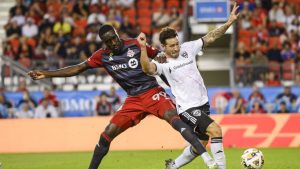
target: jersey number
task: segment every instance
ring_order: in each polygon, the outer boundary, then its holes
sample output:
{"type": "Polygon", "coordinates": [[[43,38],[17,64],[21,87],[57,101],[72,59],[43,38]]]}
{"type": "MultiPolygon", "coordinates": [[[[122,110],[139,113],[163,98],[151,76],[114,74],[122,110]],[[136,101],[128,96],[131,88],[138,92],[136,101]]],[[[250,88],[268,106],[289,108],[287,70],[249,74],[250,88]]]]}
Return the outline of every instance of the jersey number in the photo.
{"type": "Polygon", "coordinates": [[[160,100],[160,98],[161,96],[165,98],[166,99],[170,99],[165,92],[162,91],[158,93],[153,95],[152,98],[154,100],[160,100]]]}

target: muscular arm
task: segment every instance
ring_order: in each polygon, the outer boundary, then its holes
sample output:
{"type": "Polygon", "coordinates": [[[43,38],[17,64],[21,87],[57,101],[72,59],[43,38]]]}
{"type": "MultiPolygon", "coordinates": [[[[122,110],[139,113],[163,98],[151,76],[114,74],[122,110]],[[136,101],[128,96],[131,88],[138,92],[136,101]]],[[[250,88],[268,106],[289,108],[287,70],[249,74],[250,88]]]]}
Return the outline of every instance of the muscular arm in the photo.
{"type": "Polygon", "coordinates": [[[84,62],[81,63],[76,65],[74,65],[63,68],[51,71],[45,71],[35,70],[28,72],[28,74],[33,80],[37,80],[46,78],[55,77],[68,77],[76,75],[88,69],[89,68],[87,64],[84,62]]]}
{"type": "Polygon", "coordinates": [[[140,60],[142,68],[142,69],[146,74],[150,75],[154,75],[156,72],[156,65],[154,63],[150,62],[150,60],[147,54],[147,52],[146,47],[141,47],[141,56],[140,60]]]}
{"type": "Polygon", "coordinates": [[[220,27],[213,30],[208,33],[203,37],[202,38],[204,43],[204,47],[206,47],[213,43],[216,39],[220,38],[228,29],[237,19],[239,14],[236,14],[236,12],[239,6],[235,5],[237,4],[235,3],[230,15],[230,16],[227,22],[220,27]]]}

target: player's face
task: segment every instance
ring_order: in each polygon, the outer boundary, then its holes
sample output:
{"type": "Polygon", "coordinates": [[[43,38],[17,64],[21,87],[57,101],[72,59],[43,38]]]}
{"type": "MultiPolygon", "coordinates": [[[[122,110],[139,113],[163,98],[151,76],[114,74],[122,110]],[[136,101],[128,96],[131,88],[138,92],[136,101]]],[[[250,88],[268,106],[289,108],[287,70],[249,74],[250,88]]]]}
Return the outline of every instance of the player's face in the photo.
{"type": "Polygon", "coordinates": [[[173,58],[177,58],[179,56],[180,46],[179,42],[178,37],[176,37],[172,38],[166,39],[166,41],[165,45],[163,45],[164,50],[167,55],[173,58]]]}
{"type": "Polygon", "coordinates": [[[107,47],[109,49],[113,51],[113,53],[119,53],[122,47],[122,43],[118,35],[115,31],[111,30],[113,31],[109,31],[104,34],[101,38],[107,47]]]}

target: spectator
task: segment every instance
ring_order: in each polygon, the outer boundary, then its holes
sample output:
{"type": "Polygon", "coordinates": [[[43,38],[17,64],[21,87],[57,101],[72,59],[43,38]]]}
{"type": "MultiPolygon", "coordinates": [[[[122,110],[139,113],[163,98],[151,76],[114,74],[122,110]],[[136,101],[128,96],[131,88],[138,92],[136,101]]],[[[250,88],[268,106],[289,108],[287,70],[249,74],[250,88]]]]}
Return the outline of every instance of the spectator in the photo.
{"type": "Polygon", "coordinates": [[[7,118],[8,118],[9,114],[8,108],[6,104],[5,103],[4,97],[1,93],[0,95],[0,119],[7,118]]]}
{"type": "Polygon", "coordinates": [[[278,81],[278,75],[277,75],[273,72],[269,72],[268,74],[267,72],[265,85],[269,87],[281,86],[281,83],[279,79],[278,81]]]}
{"type": "Polygon", "coordinates": [[[110,102],[107,99],[107,93],[104,92],[103,91],[98,99],[100,99],[97,102],[95,110],[95,114],[99,116],[104,116],[111,115],[113,112],[112,106],[110,102]]]}
{"type": "Polygon", "coordinates": [[[263,94],[262,94],[257,86],[254,86],[252,92],[249,97],[248,100],[249,102],[260,101],[258,102],[263,102],[263,103],[265,102],[265,98],[263,94]]]}
{"type": "Polygon", "coordinates": [[[278,49],[279,44],[275,42],[274,44],[273,42],[273,46],[270,46],[272,47],[268,50],[267,55],[267,56],[270,62],[271,61],[282,62],[281,52],[279,48],[278,49]]]}
{"type": "Polygon", "coordinates": [[[152,18],[153,23],[152,23],[155,29],[156,28],[160,28],[166,26],[167,26],[170,21],[170,17],[168,13],[165,11],[163,6],[160,6],[158,10],[153,13],[152,18]]]}
{"type": "Polygon", "coordinates": [[[291,49],[291,47],[290,43],[286,43],[288,42],[284,43],[284,47],[281,53],[282,59],[283,61],[287,61],[291,60],[294,61],[296,57],[296,53],[291,49]]]}
{"type": "Polygon", "coordinates": [[[38,28],[36,24],[35,24],[33,19],[31,18],[27,18],[27,20],[26,24],[22,26],[22,36],[24,36],[28,38],[33,38],[38,35],[38,28]]]}
{"type": "Polygon", "coordinates": [[[119,108],[121,104],[121,97],[117,95],[116,90],[114,86],[112,86],[111,85],[110,92],[107,97],[107,101],[112,105],[113,112],[116,112],[119,108]]]}
{"type": "Polygon", "coordinates": [[[229,105],[230,114],[244,114],[246,113],[245,108],[245,101],[241,96],[239,91],[238,90],[234,90],[232,91],[233,97],[229,100],[228,107],[229,105]]]}
{"type": "Polygon", "coordinates": [[[288,111],[287,106],[285,102],[283,101],[284,102],[280,102],[280,106],[278,111],[276,112],[279,113],[289,113],[289,109],[288,111]]]}
{"type": "Polygon", "coordinates": [[[291,103],[292,103],[296,101],[297,101],[297,96],[293,93],[292,92],[292,91],[290,86],[286,86],[285,88],[284,86],[284,92],[277,95],[276,100],[277,103],[285,102],[287,106],[291,105],[291,103]]]}
{"type": "Polygon", "coordinates": [[[107,19],[106,18],[105,14],[102,13],[101,10],[102,9],[96,8],[95,7],[95,11],[89,15],[87,21],[88,25],[95,24],[101,24],[101,25],[105,23],[107,19]]]}
{"type": "Polygon", "coordinates": [[[37,106],[37,104],[35,100],[31,97],[28,91],[24,91],[23,94],[22,99],[17,103],[16,107],[19,108],[21,107],[23,103],[27,103],[29,106],[30,107],[33,109],[37,106]]]}
{"type": "Polygon", "coordinates": [[[18,12],[16,11],[20,10],[20,12],[22,15],[26,15],[25,14],[27,10],[27,8],[24,4],[23,6],[23,0],[16,0],[16,5],[10,8],[9,12],[10,14],[10,18],[15,17],[13,16],[17,15],[18,12]]]}
{"type": "Polygon", "coordinates": [[[41,102],[41,104],[36,108],[34,118],[54,118],[59,116],[59,114],[54,106],[46,99],[42,99],[41,102]]]}
{"type": "Polygon", "coordinates": [[[283,11],[281,7],[280,7],[278,2],[274,2],[272,6],[272,8],[269,12],[269,19],[270,21],[274,21],[278,23],[284,23],[285,19],[285,16],[283,11]]]}
{"type": "Polygon", "coordinates": [[[22,13],[22,10],[19,6],[17,9],[16,7],[16,12],[14,16],[11,18],[11,22],[16,22],[18,26],[23,26],[21,25],[25,24],[25,17],[22,13]]]}
{"type": "Polygon", "coordinates": [[[62,30],[64,34],[68,34],[71,33],[72,28],[71,24],[66,21],[64,17],[62,17],[59,21],[55,22],[54,26],[53,27],[53,32],[56,33],[57,33],[62,30]]]}
{"type": "Polygon", "coordinates": [[[123,21],[121,25],[120,30],[125,33],[130,37],[133,38],[137,36],[138,34],[137,30],[135,26],[129,22],[129,18],[128,16],[124,16],[123,19],[123,21]]]}
{"type": "Polygon", "coordinates": [[[84,2],[84,0],[79,0],[77,1],[76,2],[76,3],[73,8],[73,17],[75,18],[82,17],[82,16],[86,18],[88,17],[88,7],[84,2]]]}
{"type": "Polygon", "coordinates": [[[8,41],[21,36],[21,30],[16,21],[12,21],[12,20],[7,23],[9,24],[6,24],[4,28],[6,31],[6,38],[8,41]]]}
{"type": "Polygon", "coordinates": [[[26,80],[22,78],[20,78],[19,81],[19,85],[16,91],[17,92],[28,92],[26,80]]]}
{"type": "Polygon", "coordinates": [[[34,111],[31,110],[34,110],[32,106],[31,108],[29,101],[28,103],[27,101],[23,103],[19,111],[16,112],[16,118],[33,118],[34,116],[34,111]]]}
{"type": "Polygon", "coordinates": [[[266,56],[265,56],[258,48],[254,54],[252,54],[251,59],[252,63],[254,67],[253,72],[253,80],[262,80],[264,79],[263,75],[267,72],[267,68],[266,65],[268,64],[268,60],[266,56]]]}
{"type": "Polygon", "coordinates": [[[8,101],[3,93],[0,93],[0,119],[3,118],[9,118],[14,116],[13,108],[12,104],[8,101]]]}
{"type": "Polygon", "coordinates": [[[251,114],[263,114],[268,113],[264,110],[263,105],[261,102],[257,101],[255,101],[252,106],[252,107],[250,111],[251,114]]]}
{"type": "Polygon", "coordinates": [[[39,104],[42,104],[43,100],[45,100],[49,101],[49,103],[53,106],[57,108],[58,106],[59,108],[59,102],[55,94],[53,94],[49,88],[45,88],[43,92],[43,96],[44,95],[42,99],[39,101],[39,104]]]}

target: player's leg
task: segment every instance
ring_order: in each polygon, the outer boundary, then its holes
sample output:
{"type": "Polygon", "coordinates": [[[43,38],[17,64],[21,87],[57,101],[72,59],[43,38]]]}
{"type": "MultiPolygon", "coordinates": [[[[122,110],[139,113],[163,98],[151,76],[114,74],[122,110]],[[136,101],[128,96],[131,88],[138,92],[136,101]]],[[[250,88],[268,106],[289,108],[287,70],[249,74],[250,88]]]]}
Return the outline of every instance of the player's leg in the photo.
{"type": "Polygon", "coordinates": [[[111,141],[117,136],[123,132],[125,130],[115,125],[117,124],[110,123],[105,129],[103,133],[100,136],[100,138],[98,142],[95,147],[92,159],[89,166],[89,169],[98,169],[99,166],[104,156],[108,153],[111,141]]]}
{"type": "Polygon", "coordinates": [[[226,168],[226,164],[225,155],[222,142],[222,132],[221,128],[217,123],[212,120],[210,116],[207,116],[211,113],[209,109],[210,107],[208,103],[198,108],[194,108],[187,111],[189,115],[194,117],[197,118],[197,126],[195,130],[196,131],[200,134],[200,139],[202,140],[207,137],[209,136],[211,139],[211,151],[215,160],[218,165],[219,169],[224,169],[226,168]],[[208,136],[204,137],[206,136],[204,135],[208,135],[208,136]]]}
{"type": "Polygon", "coordinates": [[[226,167],[226,159],[223,146],[222,132],[221,128],[217,123],[213,122],[208,126],[206,130],[207,134],[211,137],[211,151],[215,160],[218,165],[220,169],[225,169],[226,167]]]}
{"type": "MultiPolygon", "coordinates": [[[[174,160],[174,164],[176,164],[176,166],[180,167],[185,165],[191,162],[192,161],[199,155],[195,149],[190,145],[188,146],[187,146],[179,156],[174,160]]],[[[206,147],[208,143],[208,139],[209,139],[207,135],[201,134],[204,136],[199,136],[200,141],[203,146],[206,147]]],[[[170,164],[170,160],[166,161],[166,163],[169,162],[170,164]]]]}
{"type": "Polygon", "coordinates": [[[140,106],[139,100],[135,98],[127,98],[124,104],[120,110],[116,112],[110,123],[105,129],[105,130],[101,135],[99,141],[95,147],[95,148],[92,160],[89,169],[97,169],[100,164],[102,159],[106,155],[109,150],[110,144],[113,139],[126,130],[130,127],[131,127],[137,124],[143,119],[145,118],[147,114],[142,110],[144,108],[140,106]],[[140,110],[142,111],[137,111],[140,110]]]}
{"type": "Polygon", "coordinates": [[[206,150],[203,146],[199,141],[197,137],[193,132],[193,131],[187,124],[183,122],[177,114],[175,107],[170,98],[162,89],[156,89],[151,92],[145,94],[143,99],[145,105],[151,105],[148,107],[146,107],[147,111],[156,116],[165,120],[177,131],[181,134],[184,139],[188,142],[196,149],[198,154],[200,154],[204,161],[208,166],[212,166],[216,164],[215,163],[214,161],[206,151],[206,150]]]}

